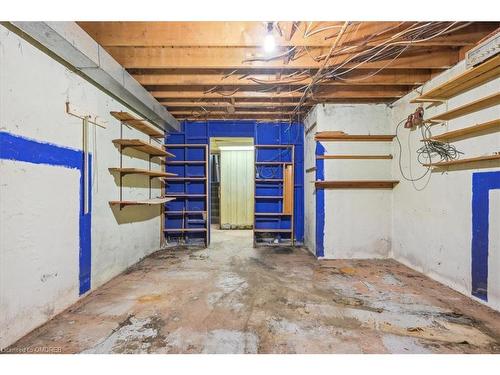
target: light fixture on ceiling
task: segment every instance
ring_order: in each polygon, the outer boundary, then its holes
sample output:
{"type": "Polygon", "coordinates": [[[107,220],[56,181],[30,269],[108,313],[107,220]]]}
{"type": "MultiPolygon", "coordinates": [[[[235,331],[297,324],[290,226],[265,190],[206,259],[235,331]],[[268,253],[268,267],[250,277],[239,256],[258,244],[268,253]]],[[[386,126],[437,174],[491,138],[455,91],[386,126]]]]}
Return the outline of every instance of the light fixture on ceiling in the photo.
{"type": "Polygon", "coordinates": [[[267,34],[265,35],[264,42],[264,50],[266,53],[270,53],[274,51],[276,47],[276,42],[273,34],[273,30],[274,26],[273,27],[273,22],[268,22],[267,25],[267,34]]]}

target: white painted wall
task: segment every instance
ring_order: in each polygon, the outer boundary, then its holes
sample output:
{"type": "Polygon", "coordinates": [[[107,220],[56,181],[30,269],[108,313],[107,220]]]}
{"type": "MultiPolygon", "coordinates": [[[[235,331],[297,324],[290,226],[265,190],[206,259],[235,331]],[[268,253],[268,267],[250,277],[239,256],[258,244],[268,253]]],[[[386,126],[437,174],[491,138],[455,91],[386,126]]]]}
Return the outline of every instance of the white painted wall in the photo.
{"type": "MultiPolygon", "coordinates": [[[[469,296],[471,295],[471,220],[472,176],[473,172],[499,170],[498,162],[478,164],[436,172],[414,184],[401,179],[396,157],[398,153],[397,146],[394,141],[393,175],[402,182],[393,190],[393,255],[395,259],[469,296]]],[[[500,309],[499,283],[500,265],[499,244],[500,222],[498,191],[490,192],[489,285],[490,290],[488,305],[496,309],[500,309]]],[[[439,106],[425,106],[426,110],[425,118],[445,111],[500,91],[500,77],[451,99],[439,106]]],[[[454,142],[457,148],[466,154],[461,157],[478,156],[500,150],[500,133],[496,132],[454,142]]],[[[403,169],[408,176],[412,166],[412,176],[417,177],[426,170],[415,161],[415,150],[421,146],[421,136],[419,131],[410,131],[403,129],[400,133],[403,145],[403,169]],[[410,144],[411,153],[407,152],[410,144]]],[[[500,114],[500,105],[452,120],[443,125],[433,126],[433,135],[444,132],[499,118],[500,114]]],[[[391,131],[395,131],[395,125],[418,107],[408,102],[419,94],[413,92],[394,103],[391,121],[391,131]]],[[[434,78],[423,86],[423,92],[465,71],[465,63],[461,62],[451,69],[434,78]]]]}
{"type": "MultiPolygon", "coordinates": [[[[75,149],[82,149],[82,128],[80,120],[65,113],[65,102],[69,101],[80,109],[98,116],[107,123],[107,129],[98,128],[95,148],[91,140],[94,162],[92,220],[92,289],[96,288],[160,247],[160,206],[146,207],[111,208],[107,201],[118,200],[118,185],[108,168],[119,166],[119,153],[112,140],[120,137],[120,125],[108,112],[126,110],[122,105],[27,42],[0,26],[0,130],[37,140],[75,149]]],[[[7,346],[78,300],[78,265],[79,243],[78,231],[79,199],[79,171],[66,168],[12,161],[0,160],[0,348],[7,346]]],[[[140,176],[124,177],[131,187],[124,188],[124,199],[147,198],[149,193],[147,178],[140,176]]],[[[140,158],[124,157],[123,165],[129,167],[148,168],[145,154],[133,153],[140,158]]],[[[133,129],[124,128],[124,137],[147,139],[145,135],[133,129]]],[[[156,196],[162,194],[156,182],[152,194],[156,196]]]]}
{"type": "MultiPolygon", "coordinates": [[[[324,248],[325,258],[384,258],[388,256],[391,248],[391,213],[392,207],[391,190],[365,189],[325,189],[325,221],[324,248]]],[[[314,164],[314,152],[315,148],[314,133],[324,131],[342,131],[349,134],[390,134],[388,118],[391,110],[388,106],[379,104],[329,104],[317,106],[306,122],[313,123],[313,117],[317,124],[316,129],[306,136],[306,169],[314,164]]],[[[324,160],[325,180],[355,180],[392,179],[390,160],[331,160],[324,160]]],[[[391,142],[321,142],[326,149],[325,154],[389,154],[391,150],[391,142]]],[[[306,224],[306,244],[313,252],[315,235],[312,215],[315,205],[313,180],[315,173],[306,174],[306,224]]]]}

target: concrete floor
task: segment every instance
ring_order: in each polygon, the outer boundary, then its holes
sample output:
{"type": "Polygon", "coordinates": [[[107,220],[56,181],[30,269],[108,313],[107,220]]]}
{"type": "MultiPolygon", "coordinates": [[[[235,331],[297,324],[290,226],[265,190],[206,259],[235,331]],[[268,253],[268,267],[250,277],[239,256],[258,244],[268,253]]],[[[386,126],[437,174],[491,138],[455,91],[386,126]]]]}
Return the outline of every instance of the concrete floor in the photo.
{"type": "Polygon", "coordinates": [[[25,348],[50,347],[65,353],[459,353],[500,353],[500,314],[394,261],[386,260],[318,261],[304,249],[252,248],[251,231],[223,231],[213,230],[211,249],[195,251],[183,249],[156,252],[12,346],[10,352],[25,348]]]}

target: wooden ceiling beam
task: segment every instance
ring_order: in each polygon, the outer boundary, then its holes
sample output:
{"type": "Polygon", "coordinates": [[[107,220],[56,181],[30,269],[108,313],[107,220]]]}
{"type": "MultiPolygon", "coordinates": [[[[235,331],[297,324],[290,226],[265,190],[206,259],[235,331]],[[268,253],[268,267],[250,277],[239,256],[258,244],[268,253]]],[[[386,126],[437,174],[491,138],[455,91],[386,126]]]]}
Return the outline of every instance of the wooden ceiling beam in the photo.
{"type": "MultiPolygon", "coordinates": [[[[252,121],[256,120],[263,121],[282,121],[287,122],[291,119],[289,115],[277,114],[248,114],[250,115],[242,114],[213,114],[207,113],[203,116],[190,114],[177,116],[176,118],[180,121],[184,120],[193,121],[220,120],[245,120],[252,121]]],[[[301,118],[305,118],[307,114],[303,113],[301,118]]],[[[297,120],[297,118],[294,119],[297,120]]]]}
{"type": "MultiPolygon", "coordinates": [[[[207,47],[252,47],[261,48],[264,37],[267,31],[266,22],[77,22],[81,27],[104,47],[139,47],[143,46],[190,47],[202,46],[207,47]]],[[[282,35],[275,29],[274,33],[278,46],[330,47],[332,43],[333,37],[340,29],[343,22],[314,22],[310,28],[310,36],[304,36],[308,22],[300,22],[298,26],[292,29],[293,22],[278,22],[282,35]]],[[[343,45],[354,45],[365,42],[367,38],[374,38],[366,45],[370,47],[376,45],[378,40],[400,31],[414,23],[412,22],[354,22],[346,31],[343,45]],[[384,30],[390,30],[390,33],[383,33],[384,30]]],[[[422,46],[442,45],[457,46],[467,45],[476,42],[486,32],[495,28],[494,22],[477,22],[451,34],[437,37],[433,40],[422,42],[422,46]]]]}
{"type": "MultiPolygon", "coordinates": [[[[236,74],[228,76],[225,74],[207,74],[201,73],[199,74],[138,74],[133,77],[141,84],[145,86],[176,86],[180,85],[199,86],[251,86],[270,82],[269,85],[277,85],[276,74],[255,74],[248,76],[236,74]]],[[[429,70],[392,70],[388,71],[382,71],[371,77],[369,72],[362,72],[362,74],[346,74],[344,78],[348,81],[341,80],[324,82],[320,85],[405,85],[409,86],[422,84],[429,80],[431,75],[429,70]]],[[[281,75],[280,84],[300,86],[310,84],[312,79],[310,76],[293,76],[288,79],[285,75],[281,75]]]]}
{"type": "MultiPolygon", "coordinates": [[[[144,46],[193,47],[201,46],[208,47],[250,47],[261,48],[267,31],[267,22],[243,22],[237,21],[235,22],[77,22],[81,27],[104,47],[134,47],[144,46]]],[[[304,31],[307,26],[307,22],[301,22],[297,30],[292,33],[288,29],[281,37],[276,29],[274,33],[277,46],[288,46],[329,47],[333,41],[328,37],[337,34],[344,22],[313,22],[312,35],[304,37],[304,31]],[[318,33],[313,32],[326,27],[334,27],[318,33]]],[[[388,28],[398,26],[401,22],[363,22],[354,24],[346,33],[346,40],[353,37],[364,38],[388,28]]],[[[282,25],[282,21],[277,24],[282,25]]]]}
{"type": "MultiPolygon", "coordinates": [[[[177,117],[191,116],[204,115],[202,114],[211,115],[236,115],[245,116],[243,115],[249,116],[258,115],[263,116],[267,115],[272,116],[291,116],[295,113],[292,111],[258,111],[260,110],[252,111],[237,111],[233,113],[228,112],[223,110],[211,110],[207,111],[199,110],[174,110],[170,112],[177,117]]],[[[306,111],[302,110],[301,113],[303,113],[306,111]]]]}
{"type": "MultiPolygon", "coordinates": [[[[269,61],[248,61],[251,59],[264,56],[259,49],[237,48],[165,48],[153,47],[149,48],[119,47],[108,47],[108,52],[123,66],[128,69],[231,69],[235,70],[244,69],[248,70],[253,69],[318,69],[321,65],[322,61],[315,61],[307,54],[290,61],[286,64],[280,59],[269,61]]],[[[352,62],[345,65],[344,68],[369,69],[381,69],[390,67],[392,69],[443,69],[451,67],[458,61],[458,50],[454,48],[443,48],[419,49],[415,47],[411,51],[403,54],[395,60],[391,57],[383,60],[367,62],[361,65],[352,62]]],[[[336,65],[346,61],[347,55],[339,58],[332,58],[331,63],[336,65]]],[[[315,54],[320,55],[327,52],[325,48],[315,54]]]]}
{"type": "MultiPolygon", "coordinates": [[[[304,88],[304,84],[298,85],[277,86],[273,85],[261,85],[256,84],[252,85],[241,86],[225,85],[211,85],[203,86],[197,85],[193,86],[189,85],[148,85],[144,87],[151,92],[200,92],[201,94],[214,92],[222,95],[229,95],[235,92],[241,91],[262,93],[271,95],[275,94],[295,92],[303,92],[304,88]]],[[[384,91],[398,94],[407,92],[411,89],[412,85],[322,85],[316,85],[315,92],[323,94],[336,93],[347,93],[347,95],[352,92],[359,93],[384,91]]]]}
{"type": "MultiPolygon", "coordinates": [[[[202,107],[209,108],[225,108],[233,106],[236,108],[246,108],[250,109],[255,108],[270,108],[274,109],[287,108],[295,108],[299,104],[299,100],[292,102],[283,103],[261,102],[235,102],[233,105],[229,102],[200,102],[182,101],[162,102],[160,99],[160,103],[169,109],[172,108],[198,108],[202,107]]],[[[309,107],[314,105],[314,103],[306,103],[302,105],[305,107],[309,107]]]]}
{"type": "MultiPolygon", "coordinates": [[[[290,98],[299,99],[303,96],[301,92],[281,92],[278,94],[271,92],[245,91],[237,91],[232,93],[216,92],[205,93],[201,91],[152,91],[151,94],[158,99],[164,98],[177,99],[219,99],[232,97],[236,99],[247,98],[273,98],[277,100],[284,98],[290,98]]],[[[364,87],[360,90],[359,87],[338,87],[335,91],[327,92],[315,92],[311,99],[322,101],[325,99],[345,99],[380,98],[397,98],[402,96],[408,91],[400,88],[390,88],[380,89],[375,86],[373,87],[364,87]]]]}

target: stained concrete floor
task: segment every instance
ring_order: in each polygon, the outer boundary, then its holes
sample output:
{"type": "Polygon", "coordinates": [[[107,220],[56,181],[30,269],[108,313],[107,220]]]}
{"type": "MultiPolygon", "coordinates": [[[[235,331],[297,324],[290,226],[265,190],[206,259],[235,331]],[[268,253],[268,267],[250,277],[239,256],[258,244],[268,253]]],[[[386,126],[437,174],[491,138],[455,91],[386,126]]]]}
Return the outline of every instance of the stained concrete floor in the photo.
{"type": "Polygon", "coordinates": [[[20,340],[11,349],[46,347],[58,348],[65,353],[500,353],[500,314],[392,260],[318,261],[304,249],[252,248],[251,231],[223,231],[213,230],[210,249],[195,251],[184,249],[158,251],[94,292],[69,309],[20,340]]]}

